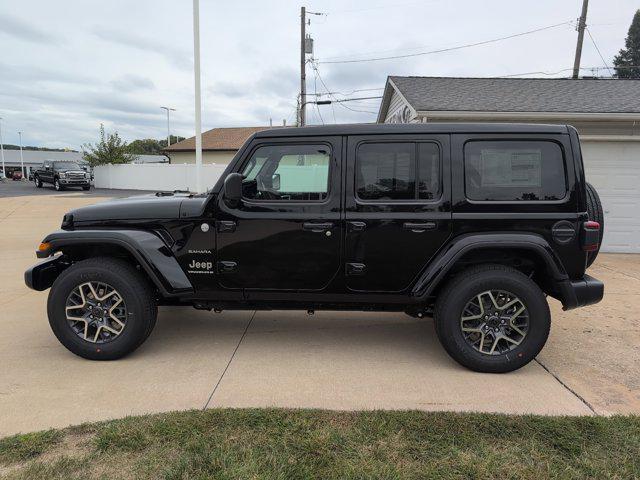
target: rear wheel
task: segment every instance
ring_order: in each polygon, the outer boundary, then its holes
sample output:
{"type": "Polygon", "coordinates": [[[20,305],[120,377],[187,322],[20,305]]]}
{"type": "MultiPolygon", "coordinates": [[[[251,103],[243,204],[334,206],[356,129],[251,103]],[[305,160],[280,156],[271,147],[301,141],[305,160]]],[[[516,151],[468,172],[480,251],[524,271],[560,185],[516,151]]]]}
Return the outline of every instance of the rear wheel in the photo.
{"type": "Polygon", "coordinates": [[[550,326],[550,313],[544,294],[532,280],[517,270],[500,265],[483,265],[466,270],[452,280],[439,295],[435,311],[436,332],[443,346],[450,356],[463,366],[479,372],[502,373],[518,369],[530,362],[541,351],[548,337],[550,326]]]}
{"type": "Polygon", "coordinates": [[[154,293],[147,281],[140,273],[122,260],[98,257],[78,262],[61,273],[54,283],[49,295],[48,304],[49,323],[58,340],[69,350],[75,354],[88,359],[99,360],[111,360],[120,358],[133,351],[144,342],[154,327],[157,314],[157,308],[154,293]]]}
{"type": "Polygon", "coordinates": [[[600,224],[600,233],[598,248],[594,251],[588,252],[587,257],[587,268],[595,261],[602,243],[604,232],[604,214],[600,198],[595,188],[590,183],[586,183],[587,212],[589,216],[589,220],[595,221],[600,224]]]}

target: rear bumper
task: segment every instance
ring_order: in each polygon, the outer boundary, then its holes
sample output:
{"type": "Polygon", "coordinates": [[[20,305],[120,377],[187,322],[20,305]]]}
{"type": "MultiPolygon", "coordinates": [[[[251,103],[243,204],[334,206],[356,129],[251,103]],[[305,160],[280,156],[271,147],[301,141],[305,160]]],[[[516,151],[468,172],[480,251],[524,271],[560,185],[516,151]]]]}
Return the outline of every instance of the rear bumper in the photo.
{"type": "Polygon", "coordinates": [[[585,274],[582,279],[576,280],[567,280],[560,282],[561,298],[564,310],[568,310],[597,303],[602,300],[604,293],[604,284],[599,280],[590,276],[585,274]]]}

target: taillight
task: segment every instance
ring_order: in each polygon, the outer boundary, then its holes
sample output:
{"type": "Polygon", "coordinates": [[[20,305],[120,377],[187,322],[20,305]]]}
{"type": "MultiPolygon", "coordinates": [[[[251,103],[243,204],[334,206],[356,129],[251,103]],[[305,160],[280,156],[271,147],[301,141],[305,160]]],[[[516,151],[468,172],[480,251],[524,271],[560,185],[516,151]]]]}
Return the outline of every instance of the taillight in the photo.
{"type": "Polygon", "coordinates": [[[593,221],[587,221],[583,223],[583,237],[582,246],[583,250],[589,252],[598,250],[599,245],[600,241],[600,226],[599,222],[593,221]]]}

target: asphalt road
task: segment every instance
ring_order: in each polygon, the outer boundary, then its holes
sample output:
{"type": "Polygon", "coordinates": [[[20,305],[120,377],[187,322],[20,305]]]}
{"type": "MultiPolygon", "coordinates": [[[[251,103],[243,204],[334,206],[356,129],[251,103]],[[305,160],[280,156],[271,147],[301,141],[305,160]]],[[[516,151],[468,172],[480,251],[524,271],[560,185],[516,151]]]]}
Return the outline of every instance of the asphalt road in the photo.
{"type": "Polygon", "coordinates": [[[590,273],[606,282],[606,296],[601,304],[564,313],[556,301],[550,300],[553,317],[551,337],[538,359],[519,371],[501,375],[479,374],[466,370],[450,359],[438,343],[430,320],[420,320],[396,313],[318,312],[312,317],[303,312],[225,312],[217,314],[187,308],[161,307],[157,327],[143,346],[127,358],[112,362],[92,362],[76,357],[61,346],[50,330],[46,315],[47,292],[29,291],[23,283],[23,271],[37,261],[33,252],[44,235],[57,228],[65,211],[107,199],[100,195],[121,196],[124,192],[78,191],[58,192],[0,183],[0,250],[3,260],[0,283],[0,436],[17,433],[145,413],[197,408],[226,407],[302,407],[347,410],[362,409],[411,409],[571,415],[640,413],[640,316],[640,255],[600,255],[590,273]]]}
{"type": "Polygon", "coordinates": [[[119,198],[150,193],[154,192],[135,190],[125,190],[97,189],[93,187],[88,191],[83,191],[81,187],[70,188],[61,192],[57,192],[52,185],[46,184],[41,188],[37,188],[33,182],[25,181],[0,180],[0,198],[34,196],[58,195],[69,194],[77,194],[88,197],[104,197],[119,198]]]}

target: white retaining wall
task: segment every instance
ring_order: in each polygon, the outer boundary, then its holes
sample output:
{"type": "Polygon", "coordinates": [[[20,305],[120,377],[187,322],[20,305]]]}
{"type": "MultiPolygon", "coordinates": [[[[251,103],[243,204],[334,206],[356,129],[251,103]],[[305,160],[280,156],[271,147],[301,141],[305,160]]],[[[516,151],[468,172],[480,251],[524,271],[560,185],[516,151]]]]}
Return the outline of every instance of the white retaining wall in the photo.
{"type": "MultiPolygon", "coordinates": [[[[107,165],[94,167],[94,184],[96,188],[123,189],[164,191],[183,190],[196,191],[195,164],[124,164],[112,165],[107,165]]],[[[202,166],[202,186],[205,191],[215,184],[227,166],[223,164],[208,164],[202,166]]]]}

